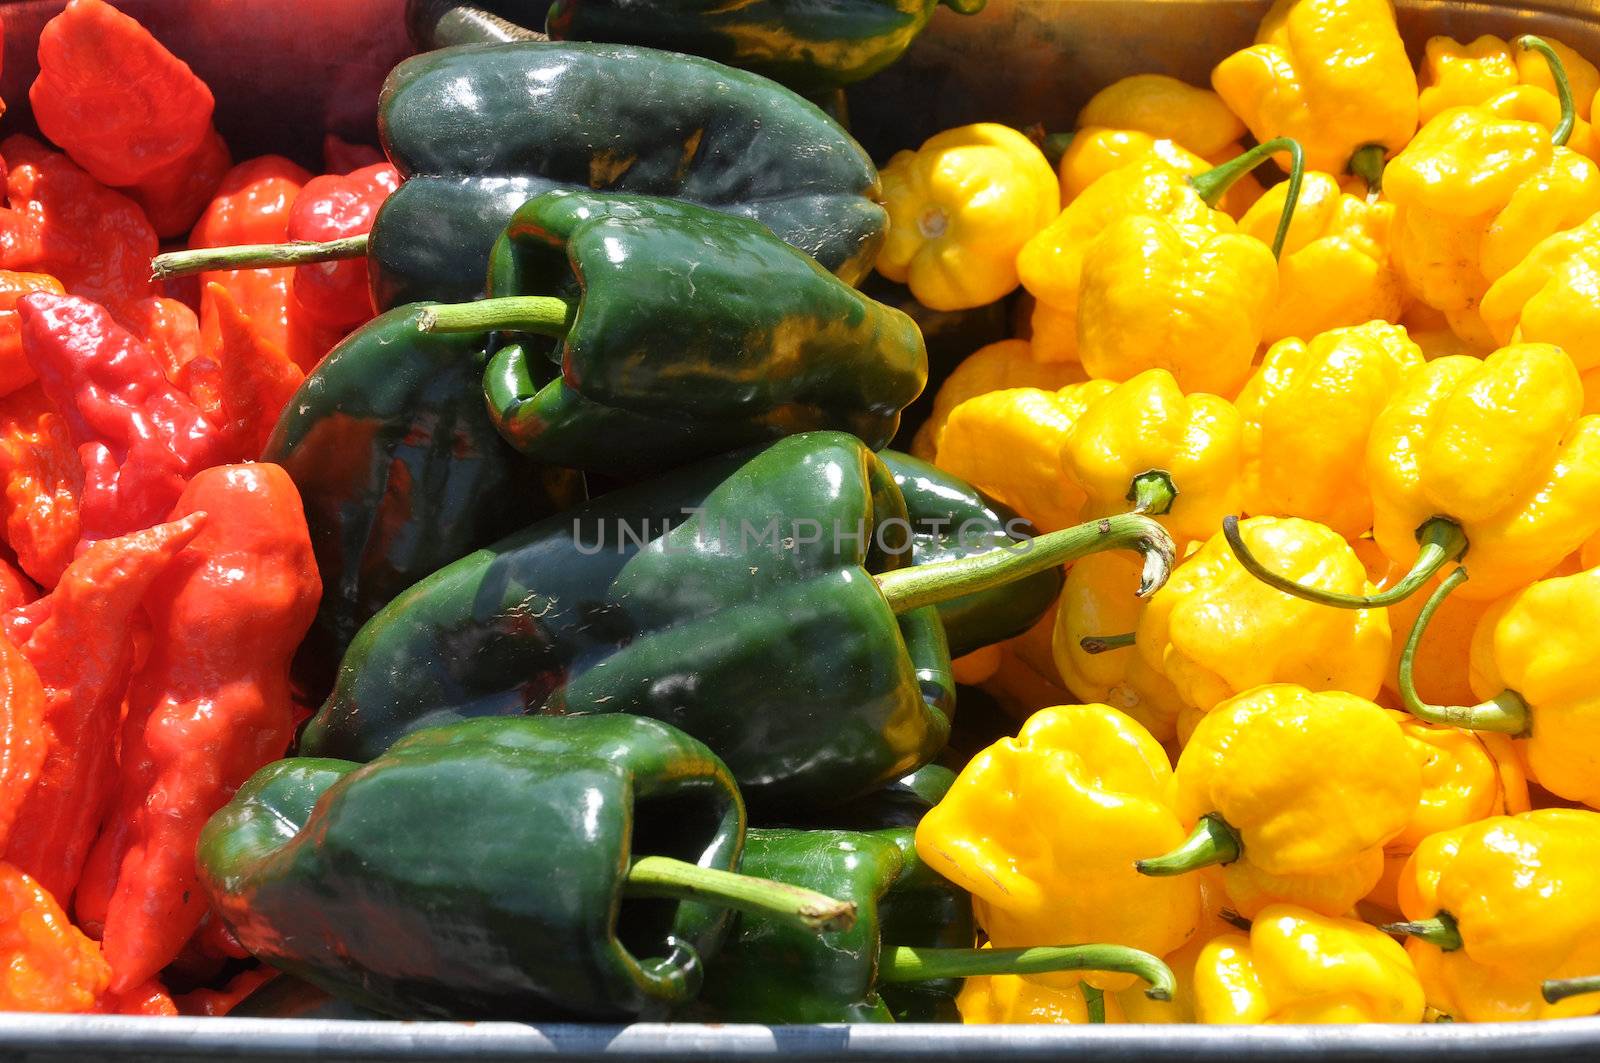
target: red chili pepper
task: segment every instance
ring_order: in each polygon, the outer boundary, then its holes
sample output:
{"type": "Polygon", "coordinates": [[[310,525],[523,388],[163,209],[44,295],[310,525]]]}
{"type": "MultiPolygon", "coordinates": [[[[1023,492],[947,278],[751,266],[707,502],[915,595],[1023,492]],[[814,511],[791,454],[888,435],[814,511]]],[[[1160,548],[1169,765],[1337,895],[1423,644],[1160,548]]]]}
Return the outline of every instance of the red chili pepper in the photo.
{"type": "Polygon", "coordinates": [[[239,972],[222,989],[200,989],[179,996],[176,1000],[179,1013],[185,1015],[212,1017],[221,1017],[227,1015],[252,994],[278,976],[280,972],[270,967],[260,966],[239,972]]]}
{"type": "Polygon", "coordinates": [[[116,731],[132,661],[132,630],[148,587],[202,530],[205,517],[197,514],[117,539],[91,543],[71,564],[57,587],[43,599],[5,615],[5,632],[34,666],[46,696],[43,717],[46,745],[44,762],[16,817],[4,856],[59,898],[70,897],[115,787],[114,752],[116,731]]]}
{"type": "Polygon", "coordinates": [[[45,694],[36,671],[21,650],[8,639],[0,635],[0,704],[0,853],[4,850],[16,817],[44,762],[46,750],[46,737],[43,721],[45,694]]]}
{"type": "Polygon", "coordinates": [[[151,297],[131,305],[121,322],[147,346],[159,363],[169,382],[182,388],[185,376],[183,368],[199,354],[201,345],[198,317],[187,305],[175,299],[163,297],[151,297]]]}
{"type": "Polygon", "coordinates": [[[220,398],[225,428],[239,460],[254,460],[261,455],[283,409],[306,376],[280,349],[263,338],[222,286],[209,284],[203,298],[214,304],[207,320],[219,331],[214,347],[220,364],[220,398]]]}
{"type": "Polygon", "coordinates": [[[138,184],[126,189],[128,195],[138,203],[158,235],[164,238],[178,237],[187,233],[212,199],[232,164],[232,155],[226,143],[218,133],[212,130],[190,154],[138,184]]]}
{"type": "Polygon", "coordinates": [[[39,129],[98,180],[112,186],[134,185],[189,155],[210,131],[214,102],[210,89],[139,23],[102,0],[73,0],[42,29],[38,45],[39,73],[28,94],[39,129]]]}
{"type": "MultiPolygon", "coordinates": [[[[138,984],[174,960],[199,926],[207,905],[198,884],[194,852],[202,826],[258,768],[283,755],[292,737],[289,671],[291,660],[315,613],[322,591],[298,490],[284,469],[270,463],[212,467],[194,478],[173,511],[173,517],[205,512],[208,524],[150,589],[146,605],[154,627],[150,656],[130,686],[123,742],[123,781],[119,799],[91,861],[92,868],[119,868],[104,922],[103,946],[113,969],[114,992],[138,984]],[[120,845],[126,850],[104,854],[101,849],[120,845]]],[[[97,913],[80,911],[90,921],[97,913]]]]}
{"type": "Polygon", "coordinates": [[[224,460],[226,443],[219,426],[209,421],[190,398],[170,383],[155,356],[104,309],[84,299],[35,292],[18,302],[24,350],[47,395],[64,417],[83,464],[82,522],[84,539],[105,538],[147,526],[163,518],[194,473],[224,460]]]}
{"type": "MultiPolygon", "coordinates": [[[[398,171],[386,161],[365,167],[345,175],[327,174],[313,178],[301,191],[291,211],[288,239],[320,242],[368,233],[379,208],[400,183],[398,171]]],[[[300,305],[313,320],[329,328],[347,330],[371,318],[375,313],[369,289],[367,265],[363,258],[299,266],[294,271],[293,292],[300,305]]]]}
{"type": "Polygon", "coordinates": [[[0,395],[7,395],[32,382],[36,375],[24,356],[22,350],[16,304],[24,296],[36,291],[48,291],[59,295],[65,293],[60,282],[47,274],[0,270],[0,395]]]}
{"type": "Polygon", "coordinates": [[[110,972],[97,944],[71,925],[55,898],[37,881],[10,864],[0,863],[0,972],[0,1010],[36,1012],[86,1012],[93,1009],[109,981],[110,972]]]}
{"type": "MultiPolygon", "coordinates": [[[[8,550],[0,554],[0,614],[27,604],[37,599],[39,595],[38,588],[19,568],[8,550]]],[[[3,848],[3,833],[0,833],[0,848],[3,848]]]]}
{"type": "Polygon", "coordinates": [[[100,1001],[95,1010],[99,1013],[153,1017],[172,1017],[180,1014],[177,1004],[159,980],[153,978],[123,993],[108,992],[100,1001]]]}
{"type": "Polygon", "coordinates": [[[83,487],[83,470],[66,424],[37,382],[0,399],[0,524],[21,568],[41,587],[53,588],[70,562],[81,536],[80,500],[83,487]]]}

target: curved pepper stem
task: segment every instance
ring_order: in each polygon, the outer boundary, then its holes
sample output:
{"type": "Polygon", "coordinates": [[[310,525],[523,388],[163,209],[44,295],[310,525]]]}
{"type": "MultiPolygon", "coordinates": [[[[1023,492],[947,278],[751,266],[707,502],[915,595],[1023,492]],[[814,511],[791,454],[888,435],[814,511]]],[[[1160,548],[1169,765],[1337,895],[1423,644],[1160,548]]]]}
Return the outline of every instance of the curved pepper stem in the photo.
{"type": "MultiPolygon", "coordinates": [[[[1088,1022],[1092,1024],[1104,1024],[1106,1020],[1106,1014],[1104,992],[1098,988],[1085,983],[1080,986],[1081,991],[1085,1001],[1088,1022]]],[[[1152,999],[1171,999],[1168,997],[1152,999]]]]}
{"type": "Polygon", "coordinates": [[[857,905],[790,884],[709,868],[663,856],[646,856],[634,860],[625,879],[623,894],[631,897],[666,898],[725,907],[781,920],[818,933],[847,930],[855,924],[857,905]]]}
{"type": "Polygon", "coordinates": [[[407,0],[406,19],[410,35],[419,48],[430,50],[460,45],[500,43],[516,41],[549,41],[548,35],[527,29],[469,3],[458,0],[407,0]]]}
{"type": "Polygon", "coordinates": [[[1090,944],[1086,945],[993,949],[898,947],[886,950],[880,962],[878,982],[888,984],[998,975],[1031,975],[1080,970],[1126,973],[1141,978],[1149,984],[1145,994],[1152,1000],[1170,1000],[1176,986],[1172,971],[1161,959],[1147,952],[1119,945],[1090,944]]]}
{"type": "Polygon", "coordinates": [[[1438,706],[1422,701],[1416,690],[1414,680],[1414,660],[1423,635],[1437,609],[1452,592],[1469,578],[1465,567],[1458,567],[1444,578],[1420,611],[1412,627],[1399,661],[1398,676],[1400,692],[1406,711],[1427,722],[1475,731],[1486,731],[1524,737],[1531,729],[1531,711],[1526,701],[1514,691],[1505,691],[1494,698],[1473,706],[1438,706]]]}
{"type": "Polygon", "coordinates": [[[1161,856],[1136,862],[1135,867],[1140,874],[1155,877],[1175,876],[1208,866],[1228,864],[1240,859],[1243,849],[1242,842],[1236,830],[1215,812],[1200,818],[1188,839],[1177,848],[1161,856]]]}
{"type": "Polygon", "coordinates": [[[975,555],[909,567],[874,575],[880,590],[896,614],[1002,586],[1093,553],[1116,549],[1132,549],[1143,554],[1144,563],[1138,596],[1147,597],[1165,584],[1177,559],[1174,542],[1160,524],[1140,514],[1125,514],[1096,520],[975,555]]]}
{"type": "Polygon", "coordinates": [[[563,298],[548,296],[512,296],[457,304],[442,304],[423,309],[418,318],[418,330],[427,332],[448,333],[484,333],[498,331],[511,331],[541,334],[559,338],[565,336],[570,327],[576,307],[563,298]]]}
{"type": "Polygon", "coordinates": [[[1381,191],[1387,149],[1381,144],[1369,144],[1360,148],[1352,155],[1349,165],[1350,172],[1364,181],[1370,195],[1374,196],[1381,191]]]}
{"type": "Polygon", "coordinates": [[[1272,245],[1274,257],[1280,257],[1301,193],[1305,168],[1303,148],[1297,140],[1287,137],[1279,137],[1257,146],[1230,161],[1188,179],[1202,199],[1213,208],[1232,185],[1278,152],[1288,151],[1292,160],[1285,204],[1272,245]]]}
{"type": "Polygon", "coordinates": [[[1459,560],[1466,552],[1468,542],[1459,524],[1449,517],[1432,517],[1418,529],[1417,536],[1421,549],[1411,571],[1391,588],[1373,595],[1353,595],[1306,586],[1270,571],[1255,557],[1241,535],[1238,517],[1230,515],[1224,519],[1223,529],[1225,538],[1238,561],[1255,578],[1285,593],[1314,603],[1349,609],[1368,609],[1393,605],[1411,596],[1448,563],[1459,560]]]}
{"type": "Polygon", "coordinates": [[[1452,952],[1460,949],[1464,944],[1455,919],[1449,912],[1441,911],[1432,919],[1398,922],[1384,925],[1379,928],[1387,933],[1414,937],[1433,945],[1445,952],[1452,952]]]}
{"type": "Polygon", "coordinates": [[[1600,976],[1588,976],[1586,977],[1543,981],[1541,988],[1542,997],[1547,1003],[1554,1004],[1571,997],[1593,993],[1600,993],[1600,976]]]}
{"type": "Polygon", "coordinates": [[[1555,146],[1566,146],[1575,128],[1576,116],[1575,103],[1569,79],[1562,61],[1549,43],[1536,35],[1524,35],[1516,38],[1517,47],[1537,52],[1545,58],[1550,67],[1560,103],[1560,120],[1552,134],[1552,141],[1555,146]]]}
{"type": "Polygon", "coordinates": [[[323,242],[295,241],[272,244],[253,244],[191,249],[157,255],[152,261],[152,281],[213,270],[292,266],[363,257],[367,252],[369,240],[368,233],[323,242]]]}
{"type": "Polygon", "coordinates": [[[1103,636],[1086,636],[1080,639],[1080,647],[1086,654],[1097,655],[1118,649],[1130,647],[1136,645],[1136,633],[1132,632],[1103,636]]]}

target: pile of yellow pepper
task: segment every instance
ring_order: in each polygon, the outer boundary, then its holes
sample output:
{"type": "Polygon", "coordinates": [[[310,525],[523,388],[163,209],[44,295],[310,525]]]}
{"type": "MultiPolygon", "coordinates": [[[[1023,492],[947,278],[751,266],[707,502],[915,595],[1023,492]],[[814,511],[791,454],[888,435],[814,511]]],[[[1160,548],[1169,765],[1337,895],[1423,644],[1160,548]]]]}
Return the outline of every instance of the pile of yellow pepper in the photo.
{"type": "Polygon", "coordinates": [[[1414,69],[1387,0],[1276,0],[1252,45],[1218,64],[1209,90],[1153,74],[1125,78],[1091,98],[1054,166],[1037,138],[994,123],[952,129],[895,158],[883,173],[893,229],[877,268],[935,310],[973,309],[1024,289],[1016,337],[973,352],[942,385],[914,449],[1049,530],[1137,507],[1163,522],[1185,558],[1165,587],[1140,600],[1137,558],[1099,553],[1071,567],[1057,609],[1025,636],[958,661],[960,679],[984,686],[1023,721],[1019,733],[978,753],[916,832],[922,858],[973,894],[981,932],[997,948],[1089,941],[1121,943],[1166,957],[1181,985],[1172,1003],[1151,1003],[1122,975],[970,978],[959,1002],[965,1021],[1358,1022],[1522,1020],[1600,1014],[1600,704],[1600,141],[1591,125],[1600,70],[1557,41],[1433,38],[1414,69]],[[1293,177],[1273,183],[1248,172],[1267,158],[1293,177]]]}

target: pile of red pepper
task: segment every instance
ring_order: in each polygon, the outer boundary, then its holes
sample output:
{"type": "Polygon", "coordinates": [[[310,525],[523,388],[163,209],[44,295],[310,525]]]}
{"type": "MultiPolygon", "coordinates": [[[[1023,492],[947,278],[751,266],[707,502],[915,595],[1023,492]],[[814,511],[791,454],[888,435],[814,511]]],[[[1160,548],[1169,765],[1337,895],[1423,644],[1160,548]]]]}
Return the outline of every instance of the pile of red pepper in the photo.
{"type": "Polygon", "coordinates": [[[255,462],[284,404],[309,370],[343,334],[373,316],[364,262],[218,271],[167,286],[151,281],[150,261],[166,240],[195,247],[362,234],[399,177],[377,150],[328,141],[329,174],[315,176],[282,156],[234,160],[212,123],[213,95],[204,82],[133,19],[100,0],[73,0],[42,31],[30,104],[45,142],[18,134],[0,142],[6,201],[0,216],[0,690],[0,940],[12,974],[0,983],[0,1009],[214,1014],[265,977],[246,968],[227,990],[170,995],[169,989],[226,983],[243,952],[208,920],[192,854],[201,826],[255,770],[285,754],[298,716],[288,666],[316,611],[321,588],[298,491],[281,467],[255,462]]]}

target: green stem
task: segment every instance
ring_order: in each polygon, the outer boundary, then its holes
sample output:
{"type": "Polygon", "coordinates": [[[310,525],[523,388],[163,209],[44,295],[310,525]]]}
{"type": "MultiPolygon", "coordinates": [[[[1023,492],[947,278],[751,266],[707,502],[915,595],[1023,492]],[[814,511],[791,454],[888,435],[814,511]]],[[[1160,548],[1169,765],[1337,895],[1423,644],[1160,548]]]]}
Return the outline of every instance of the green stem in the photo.
{"type": "Polygon", "coordinates": [[[856,904],[785,883],[704,867],[663,856],[644,856],[631,863],[622,891],[628,897],[663,898],[710,904],[781,920],[814,932],[843,931],[855,925],[856,904]]]}
{"type": "Polygon", "coordinates": [[[1461,949],[1463,942],[1456,921],[1448,912],[1441,911],[1433,919],[1401,922],[1383,925],[1379,928],[1387,933],[1414,937],[1433,945],[1446,952],[1451,952],[1461,949]]]}
{"type": "Polygon", "coordinates": [[[497,331],[529,332],[562,338],[569,330],[576,308],[565,299],[548,296],[511,296],[457,304],[442,304],[427,308],[419,316],[418,327],[420,331],[447,333],[481,333],[497,331]]]}
{"type": "Polygon", "coordinates": [[[1213,813],[1200,818],[1188,839],[1177,848],[1161,856],[1136,862],[1137,872],[1148,876],[1161,877],[1178,875],[1209,866],[1232,863],[1242,856],[1242,843],[1237,832],[1218,815],[1213,813]]]}
{"type": "Polygon", "coordinates": [[[1349,165],[1350,172],[1365,181],[1370,195],[1381,191],[1387,149],[1381,144],[1369,144],[1360,148],[1352,155],[1349,165]]]}
{"type": "Polygon", "coordinates": [[[1170,1000],[1175,987],[1173,972],[1161,959],[1147,952],[1119,945],[1090,944],[1070,946],[1043,946],[1001,949],[937,948],[901,946],[886,950],[881,960],[878,981],[887,984],[999,975],[1033,975],[1082,970],[1126,973],[1140,978],[1150,985],[1145,994],[1155,1000],[1170,1000]]]}
{"type": "Polygon", "coordinates": [[[1447,517],[1432,517],[1417,530],[1417,538],[1422,547],[1410,572],[1390,589],[1371,595],[1353,595],[1306,586],[1270,571],[1253,555],[1243,538],[1237,517],[1230,515],[1224,519],[1224,536],[1240,564],[1257,579],[1287,594],[1319,604],[1348,609],[1368,609],[1393,605],[1411,596],[1448,563],[1459,560],[1466,552],[1468,542],[1459,524],[1447,517]]]}
{"type": "Polygon", "coordinates": [[[367,233],[324,242],[296,241],[272,244],[255,244],[191,249],[157,255],[152,261],[152,281],[213,270],[293,266],[363,257],[367,252],[369,238],[367,233]]]}
{"type": "Polygon", "coordinates": [[[1399,661],[1398,676],[1400,692],[1404,706],[1409,713],[1427,722],[1474,731],[1487,731],[1524,737],[1531,729],[1531,713],[1528,703],[1516,692],[1508,690],[1487,701],[1471,706],[1438,706],[1422,701],[1414,684],[1414,661],[1418,648],[1435,612],[1449,595],[1468,579],[1467,569],[1459,566],[1445,577],[1421,609],[1411,629],[1399,661]]]}
{"type": "Polygon", "coordinates": [[[1570,81],[1560,58],[1548,42],[1535,35],[1524,35],[1516,39],[1516,44],[1522,49],[1536,51],[1545,58],[1550,67],[1560,104],[1560,120],[1552,134],[1552,141],[1555,146],[1563,146],[1567,144],[1575,128],[1576,112],[1570,81]]]}
{"type": "Polygon", "coordinates": [[[1286,199],[1272,246],[1274,257],[1280,257],[1300,197],[1305,168],[1303,148],[1297,140],[1287,137],[1279,137],[1257,146],[1230,161],[1189,179],[1191,184],[1205,203],[1214,207],[1233,184],[1278,152],[1287,151],[1292,158],[1286,199]]]}
{"type": "Polygon", "coordinates": [[[1049,134],[1045,135],[1040,144],[1041,150],[1052,165],[1059,167],[1061,160],[1069,149],[1075,136],[1073,132],[1049,134]]]}
{"type": "Polygon", "coordinates": [[[1585,976],[1587,977],[1543,981],[1541,988],[1542,996],[1547,1003],[1555,1004],[1570,997],[1600,992],[1600,976],[1585,976]]]}
{"type": "Polygon", "coordinates": [[[1169,514],[1179,492],[1169,473],[1165,470],[1153,469],[1140,474],[1131,481],[1126,500],[1135,504],[1132,512],[1155,516],[1169,514]]]}
{"type": "Polygon", "coordinates": [[[1087,654],[1096,655],[1112,651],[1117,649],[1130,647],[1136,644],[1136,633],[1129,632],[1119,634],[1103,636],[1086,636],[1080,639],[1080,648],[1087,654]]]}
{"type": "Polygon", "coordinates": [[[1106,1014],[1104,994],[1103,990],[1083,982],[1080,987],[1085,1002],[1088,1022],[1092,1024],[1104,1024],[1106,1020],[1106,1014]]]}
{"type": "Polygon", "coordinates": [[[1145,558],[1138,596],[1147,597],[1164,585],[1175,563],[1175,546],[1165,530],[1155,521],[1140,514],[1124,514],[1100,519],[966,557],[913,566],[875,575],[880,590],[895,613],[902,613],[1004,585],[1095,552],[1116,549],[1137,550],[1145,558]]]}

